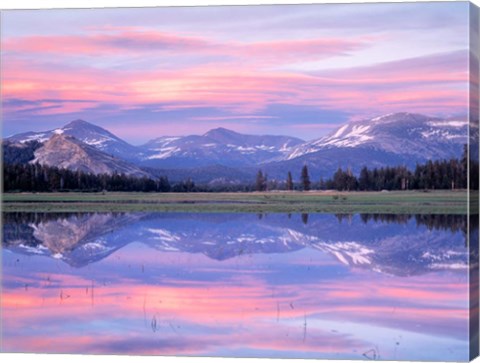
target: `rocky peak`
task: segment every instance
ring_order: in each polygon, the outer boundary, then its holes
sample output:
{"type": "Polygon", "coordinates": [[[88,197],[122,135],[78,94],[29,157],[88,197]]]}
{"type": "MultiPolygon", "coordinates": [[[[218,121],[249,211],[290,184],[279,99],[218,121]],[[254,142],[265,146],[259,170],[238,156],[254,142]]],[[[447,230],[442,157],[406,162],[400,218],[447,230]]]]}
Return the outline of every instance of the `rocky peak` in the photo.
{"type": "Polygon", "coordinates": [[[148,176],[150,175],[133,165],[104,153],[92,146],[88,145],[77,139],[68,135],[55,133],[44,144],[44,145],[35,151],[35,157],[32,163],[37,163],[45,165],[96,174],[113,174],[114,172],[139,177],[148,176]]]}

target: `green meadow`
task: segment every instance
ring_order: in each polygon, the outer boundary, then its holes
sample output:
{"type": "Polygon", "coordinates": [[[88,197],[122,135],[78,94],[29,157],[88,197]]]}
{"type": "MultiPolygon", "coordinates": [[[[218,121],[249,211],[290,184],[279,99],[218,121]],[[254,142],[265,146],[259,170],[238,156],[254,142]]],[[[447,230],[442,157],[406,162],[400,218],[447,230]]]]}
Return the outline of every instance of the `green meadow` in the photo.
{"type": "MultiPolygon", "coordinates": [[[[85,193],[3,193],[2,209],[6,212],[152,212],[184,212],[281,213],[377,213],[400,214],[467,214],[468,195],[466,191],[441,191],[343,192],[329,191],[287,192],[213,193],[146,193],[124,192],[85,193]]],[[[478,212],[478,204],[472,212],[478,212]]],[[[478,198],[478,192],[474,197],[478,198]]]]}

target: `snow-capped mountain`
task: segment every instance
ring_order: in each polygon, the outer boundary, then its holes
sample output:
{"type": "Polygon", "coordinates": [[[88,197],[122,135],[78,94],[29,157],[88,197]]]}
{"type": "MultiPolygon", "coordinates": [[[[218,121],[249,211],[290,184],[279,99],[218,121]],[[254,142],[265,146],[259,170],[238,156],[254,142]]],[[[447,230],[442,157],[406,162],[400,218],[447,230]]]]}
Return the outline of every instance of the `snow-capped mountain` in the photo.
{"type": "Polygon", "coordinates": [[[104,129],[81,120],[73,121],[62,128],[38,133],[29,132],[9,137],[7,141],[18,144],[33,140],[44,142],[56,134],[72,136],[78,140],[105,153],[135,164],[139,167],[146,167],[158,169],[156,175],[166,175],[172,180],[178,181],[190,177],[196,182],[195,176],[201,175],[201,183],[207,183],[217,180],[227,182],[248,182],[254,180],[256,172],[260,169],[267,173],[270,179],[284,180],[288,171],[293,173],[294,179],[298,179],[301,168],[307,164],[312,180],[317,180],[321,177],[330,178],[339,167],[348,168],[357,174],[364,165],[370,168],[403,165],[413,169],[417,163],[423,163],[428,160],[462,158],[463,146],[467,143],[468,125],[464,119],[444,119],[409,113],[395,113],[366,120],[347,123],[325,137],[305,142],[297,138],[286,136],[260,135],[246,135],[223,128],[213,129],[202,135],[193,135],[178,137],[162,136],[140,146],[131,145],[104,129]]]}
{"type": "Polygon", "coordinates": [[[285,174],[284,170],[299,171],[302,165],[307,165],[314,179],[321,177],[328,178],[340,167],[344,169],[349,168],[355,173],[359,173],[363,165],[369,168],[404,165],[413,169],[417,163],[423,163],[429,160],[438,160],[456,158],[461,158],[463,147],[467,142],[468,130],[468,123],[464,120],[443,119],[408,113],[395,113],[367,120],[350,122],[340,127],[327,136],[307,142],[296,147],[283,160],[264,164],[264,169],[272,176],[280,176],[285,174]]]}
{"type": "Polygon", "coordinates": [[[141,157],[141,150],[136,147],[131,145],[103,128],[82,120],[76,120],[67,124],[61,128],[40,132],[30,132],[18,134],[5,139],[12,142],[23,143],[35,140],[42,142],[49,140],[52,136],[58,134],[72,136],[78,140],[88,145],[92,146],[105,153],[125,160],[132,161],[141,157]]]}
{"type": "Polygon", "coordinates": [[[343,125],[328,136],[308,142],[297,147],[285,158],[289,160],[328,149],[341,148],[366,148],[384,151],[388,153],[406,155],[428,159],[435,159],[450,158],[458,154],[462,147],[467,141],[468,125],[466,120],[447,120],[409,113],[394,113],[367,120],[353,122],[343,125]]]}
{"type": "Polygon", "coordinates": [[[80,141],[73,137],[59,133],[55,134],[34,152],[34,158],[30,163],[35,163],[78,171],[95,174],[111,174],[115,173],[139,177],[151,177],[148,173],[122,159],[118,159],[103,152],[94,147],[80,141]]]}
{"type": "Polygon", "coordinates": [[[253,166],[270,161],[283,159],[297,146],[305,142],[300,139],[287,136],[259,135],[245,135],[223,128],[213,129],[202,135],[192,135],[177,137],[162,136],[140,146],[134,146],[121,139],[105,129],[82,120],[75,120],[61,128],[42,132],[30,132],[18,134],[7,138],[6,141],[13,143],[24,143],[35,140],[43,143],[58,134],[70,136],[105,153],[141,166],[172,169],[195,168],[220,165],[231,167],[253,166]]]}
{"type": "Polygon", "coordinates": [[[242,134],[223,128],[216,128],[202,135],[192,135],[184,137],[161,137],[153,140],[142,146],[146,157],[141,161],[142,165],[154,167],[169,168],[182,168],[201,167],[214,165],[237,166],[252,166],[264,162],[282,159],[290,153],[294,147],[303,143],[304,141],[294,137],[265,135],[250,135],[242,134]]]}

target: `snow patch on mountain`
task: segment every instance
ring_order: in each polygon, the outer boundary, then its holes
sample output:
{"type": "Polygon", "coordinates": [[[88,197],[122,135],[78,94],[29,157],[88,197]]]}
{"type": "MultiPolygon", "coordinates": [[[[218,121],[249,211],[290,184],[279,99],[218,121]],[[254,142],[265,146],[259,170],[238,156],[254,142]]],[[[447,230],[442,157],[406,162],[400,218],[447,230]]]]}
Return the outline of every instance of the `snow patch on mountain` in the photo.
{"type": "Polygon", "coordinates": [[[35,247],[22,244],[19,244],[18,247],[19,248],[23,249],[26,252],[30,254],[45,255],[48,250],[49,249],[42,245],[39,245],[35,247]]]}
{"type": "Polygon", "coordinates": [[[328,252],[332,254],[341,262],[346,265],[351,265],[349,264],[358,265],[371,264],[372,262],[370,257],[375,251],[364,246],[356,242],[352,241],[345,241],[341,242],[327,243],[321,242],[314,245],[318,249],[328,252]]]}
{"type": "Polygon", "coordinates": [[[283,160],[292,160],[306,155],[313,154],[326,150],[352,148],[367,148],[399,155],[411,155],[420,159],[437,158],[435,159],[458,157],[467,138],[467,121],[457,120],[448,120],[416,114],[406,113],[393,113],[376,117],[369,120],[354,121],[341,126],[329,135],[303,144],[296,147],[283,160]]]}
{"type": "Polygon", "coordinates": [[[456,133],[452,133],[448,131],[450,130],[433,129],[429,129],[431,130],[422,131],[421,134],[425,139],[434,138],[438,140],[439,139],[451,140],[461,138],[459,139],[463,139],[464,135],[456,133]]]}
{"type": "Polygon", "coordinates": [[[428,123],[429,126],[436,127],[464,127],[468,125],[468,121],[466,120],[441,120],[439,121],[432,121],[428,123]]]}
{"type": "Polygon", "coordinates": [[[371,121],[375,122],[382,121],[390,117],[395,115],[395,113],[389,113],[384,115],[383,115],[372,118],[371,121]]]}
{"type": "Polygon", "coordinates": [[[153,154],[146,157],[148,159],[165,159],[170,157],[181,151],[180,148],[176,147],[166,147],[162,148],[157,148],[152,150],[157,151],[159,152],[157,154],[153,154]]]}
{"type": "Polygon", "coordinates": [[[282,159],[296,147],[305,141],[295,138],[286,136],[241,134],[224,128],[213,129],[202,135],[192,135],[181,137],[163,137],[155,139],[142,146],[144,153],[143,160],[150,161],[144,165],[155,167],[163,167],[167,165],[171,168],[187,167],[187,168],[210,165],[241,166],[252,166],[271,161],[282,159]]]}
{"type": "Polygon", "coordinates": [[[38,133],[32,135],[26,136],[20,140],[18,142],[22,144],[33,141],[44,142],[48,140],[50,136],[48,134],[44,133],[38,133]]]}
{"type": "Polygon", "coordinates": [[[468,263],[434,263],[429,265],[430,268],[436,270],[436,269],[443,270],[467,270],[469,267],[468,263]]]}
{"type": "Polygon", "coordinates": [[[90,145],[94,146],[98,148],[105,148],[107,142],[113,140],[110,138],[101,137],[103,138],[93,139],[89,139],[87,138],[83,140],[82,141],[87,144],[90,145]]]}
{"type": "Polygon", "coordinates": [[[155,239],[167,242],[172,242],[179,241],[180,237],[164,229],[148,229],[149,232],[155,235],[156,235],[155,239]]]}

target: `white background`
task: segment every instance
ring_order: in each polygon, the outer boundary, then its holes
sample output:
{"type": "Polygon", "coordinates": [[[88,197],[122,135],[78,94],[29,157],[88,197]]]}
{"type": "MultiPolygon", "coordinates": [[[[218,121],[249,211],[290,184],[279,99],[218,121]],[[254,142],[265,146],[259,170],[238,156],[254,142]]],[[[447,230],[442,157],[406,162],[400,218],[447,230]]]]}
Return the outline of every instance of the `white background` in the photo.
{"type": "MultiPolygon", "coordinates": [[[[352,3],[381,2],[377,0],[325,0],[323,1],[315,0],[225,0],[134,0],[45,0],[4,0],[0,2],[0,9],[26,9],[49,8],[73,8],[124,7],[157,6],[184,6],[207,5],[233,5],[268,4],[277,4],[334,3],[352,3]]],[[[472,2],[480,6],[480,0],[473,0],[472,2]]],[[[402,0],[391,0],[387,2],[405,2],[402,0]]],[[[450,1],[448,0],[435,0],[438,1],[450,1]]],[[[421,0],[419,1],[427,2],[427,0],[421,0]]]]}
{"type": "MultiPolygon", "coordinates": [[[[327,1],[309,0],[191,0],[70,0],[62,0],[3,0],[0,4],[0,9],[28,9],[51,8],[86,8],[119,7],[162,6],[184,6],[207,5],[233,5],[266,4],[290,4],[313,3],[344,3],[379,2],[374,0],[352,0],[348,1],[334,0],[327,1]]],[[[5,362],[66,363],[77,363],[81,362],[96,363],[163,363],[169,362],[176,363],[290,363],[302,362],[304,363],[315,362],[329,363],[333,362],[342,363],[352,363],[357,361],[337,360],[339,361],[313,360],[273,359],[215,358],[157,357],[100,356],[25,354],[0,354],[0,361],[5,362]]],[[[480,0],[471,1],[480,6],[480,0]]],[[[403,2],[400,0],[395,0],[389,2],[403,2]]],[[[480,359],[476,358],[475,362],[480,363],[480,359]]]]}

